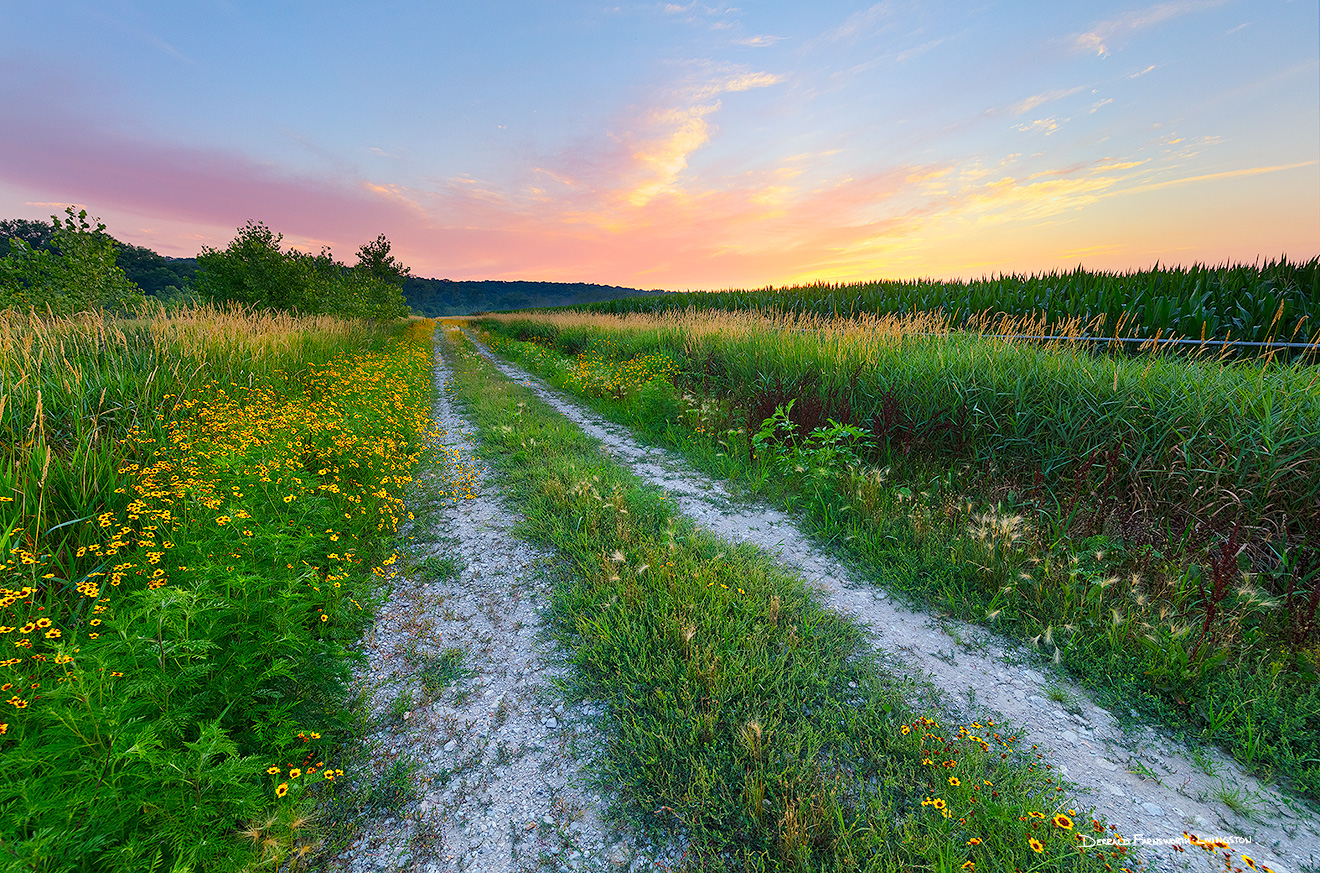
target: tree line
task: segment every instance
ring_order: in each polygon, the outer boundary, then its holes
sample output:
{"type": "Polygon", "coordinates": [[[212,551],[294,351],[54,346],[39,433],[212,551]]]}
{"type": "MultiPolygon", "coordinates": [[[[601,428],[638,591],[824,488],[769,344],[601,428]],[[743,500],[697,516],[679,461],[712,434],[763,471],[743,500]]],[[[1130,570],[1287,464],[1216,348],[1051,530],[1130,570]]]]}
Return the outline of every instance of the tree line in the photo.
{"type": "Polygon", "coordinates": [[[410,313],[401,289],[411,270],[390,254],[390,243],[383,234],[358,248],[356,264],[350,266],[338,261],[327,247],[315,255],[282,248],[283,237],[260,222],[248,221],[224,250],[205,247],[196,259],[170,259],[145,248],[123,244],[107,234],[103,223],[69,207],[64,218],[53,216],[50,223],[15,218],[0,221],[0,308],[30,308],[62,314],[91,309],[130,309],[149,295],[168,303],[192,300],[239,304],[310,314],[328,314],[390,320],[410,313]]]}
{"type": "Polygon", "coordinates": [[[414,313],[434,317],[517,309],[577,305],[661,293],[619,286],[582,283],[489,280],[459,281],[416,277],[390,254],[390,242],[382,235],[358,248],[357,263],[350,267],[336,260],[327,247],[314,255],[282,247],[282,236],[260,222],[247,222],[224,249],[205,248],[196,258],[168,258],[148,248],[124,243],[107,234],[103,223],[69,207],[64,218],[53,216],[50,222],[24,219],[0,219],[0,308],[21,307],[64,313],[93,308],[126,309],[149,297],[171,306],[196,301],[232,302],[305,313],[388,318],[414,313]]]}
{"type": "Polygon", "coordinates": [[[480,281],[463,281],[410,277],[404,282],[404,294],[414,313],[434,317],[474,314],[478,312],[575,305],[664,293],[660,291],[644,291],[627,287],[586,283],[484,280],[480,281]]]}

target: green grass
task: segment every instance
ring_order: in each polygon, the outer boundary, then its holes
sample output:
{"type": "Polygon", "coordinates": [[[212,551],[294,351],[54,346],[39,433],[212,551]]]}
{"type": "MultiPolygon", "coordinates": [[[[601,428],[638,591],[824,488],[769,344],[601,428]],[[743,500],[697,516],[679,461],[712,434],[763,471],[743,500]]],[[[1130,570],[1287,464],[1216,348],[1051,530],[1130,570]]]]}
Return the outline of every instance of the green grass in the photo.
{"type": "Polygon", "coordinates": [[[413,571],[421,583],[434,583],[457,577],[460,571],[459,562],[452,556],[447,555],[443,556],[428,555],[417,564],[413,571]]]}
{"type": "Polygon", "coordinates": [[[10,653],[2,668],[10,699],[0,716],[0,861],[12,870],[286,869],[320,838],[307,812],[338,788],[340,746],[357,735],[345,695],[356,641],[369,619],[383,566],[393,563],[393,537],[428,422],[430,344],[427,324],[374,328],[366,324],[200,309],[124,322],[91,315],[51,321],[0,314],[0,354],[6,384],[0,522],[8,565],[0,600],[0,640],[10,653]]]}
{"type": "MultiPolygon", "coordinates": [[[[1151,360],[1139,365],[1022,348],[996,349],[981,339],[864,345],[849,334],[787,338],[737,320],[718,321],[724,330],[703,329],[699,320],[665,325],[508,321],[489,325],[505,334],[534,334],[540,343],[498,340],[500,350],[573,391],[588,385],[573,370],[586,365],[620,373],[628,360],[666,358],[679,370],[676,379],[649,376],[585,394],[604,413],[684,452],[705,470],[788,506],[874,577],[960,616],[1024,639],[1122,713],[1134,708],[1202,741],[1222,743],[1243,763],[1314,800],[1320,797],[1320,634],[1314,619],[1320,575],[1305,546],[1316,525],[1310,517],[1268,524],[1269,505],[1240,500],[1238,519],[1255,539],[1241,555],[1232,543],[1249,539],[1182,491],[1184,468],[1139,465],[1137,485],[1115,485],[1129,462],[1104,455],[1088,472],[1066,464],[1067,445],[1094,445],[1096,421],[1085,412],[1089,404],[1123,405],[1130,434],[1156,418],[1189,420],[1178,387],[1197,381],[1200,422],[1233,450],[1201,460],[1202,475],[1251,481],[1248,456],[1287,444],[1292,457],[1320,457],[1320,403],[1313,373],[1300,368],[1209,367],[1203,362],[1151,360]],[[910,396],[958,391],[985,409],[1012,410],[1014,430],[965,427],[968,444],[960,448],[931,438],[881,442],[875,418],[856,415],[862,396],[879,392],[874,382],[910,396]],[[1188,528],[1128,527],[1127,521],[1154,518],[1174,498],[1193,514],[1188,528]],[[1243,421],[1244,411],[1282,406],[1316,410],[1314,419],[1243,421]],[[756,393],[757,384],[776,386],[777,406],[756,393]],[[1056,467],[1047,477],[1038,461],[1047,451],[1056,467]],[[845,390],[852,399],[832,409],[827,401],[845,390]],[[1117,372],[1120,392],[1106,396],[1096,383],[1112,386],[1117,372]],[[1270,443],[1251,430],[1276,427],[1270,443]],[[1289,555],[1290,564],[1271,558],[1270,549],[1289,555]],[[1049,449],[1034,448],[1031,439],[1049,439],[1049,449]],[[1140,390],[1122,394],[1125,380],[1140,390]]],[[[1301,462],[1290,473],[1317,475],[1301,462]]]]}
{"type": "MultiPolygon", "coordinates": [[[[692,869],[958,870],[969,859],[980,870],[1099,869],[1104,861],[1076,851],[1072,832],[1049,820],[1068,805],[1067,792],[1050,771],[993,724],[945,725],[911,708],[924,692],[881,671],[856,624],[821,607],[802,582],[752,549],[731,547],[694,528],[655,487],[647,487],[606,459],[593,441],[477,356],[463,338],[450,334],[446,358],[453,370],[452,386],[476,425],[483,453],[521,507],[526,535],[558,551],[563,569],[550,603],[552,628],[574,663],[569,695],[603,703],[607,735],[599,779],[616,790],[626,815],[642,829],[685,834],[692,869]]],[[[1091,830],[1085,814],[1074,817],[1077,830],[1091,830]]]]}

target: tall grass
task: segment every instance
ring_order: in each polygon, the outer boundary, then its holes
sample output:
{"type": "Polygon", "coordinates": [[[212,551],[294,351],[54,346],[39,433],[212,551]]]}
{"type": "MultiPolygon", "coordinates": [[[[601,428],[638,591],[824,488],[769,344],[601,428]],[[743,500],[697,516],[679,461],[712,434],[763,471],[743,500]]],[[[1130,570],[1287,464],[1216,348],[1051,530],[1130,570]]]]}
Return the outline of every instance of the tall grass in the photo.
{"type": "Polygon", "coordinates": [[[973,315],[1002,315],[1039,319],[1047,328],[1076,321],[1085,325],[1085,333],[1094,336],[1178,337],[1263,342],[1288,341],[1308,343],[1320,340],[1320,256],[1298,264],[1283,258],[1261,264],[1153,268],[1125,273],[1092,272],[1081,269],[1037,275],[1006,275],[969,281],[887,281],[845,284],[820,283],[782,288],[683,293],[605,301],[576,308],[580,311],[616,314],[673,311],[689,307],[829,316],[938,313],[957,327],[973,315]]]}
{"type": "Polygon", "coordinates": [[[384,330],[359,323],[204,308],[121,321],[92,315],[50,320],[11,312],[3,315],[4,433],[0,512],[4,567],[0,593],[0,643],[11,655],[0,662],[8,702],[0,703],[0,846],[10,868],[28,870],[277,869],[312,850],[316,835],[306,816],[312,800],[344,776],[331,755],[347,729],[343,698],[352,644],[369,615],[370,597],[402,511],[401,493],[423,448],[429,387],[429,322],[384,330]]]}
{"type": "Polygon", "coordinates": [[[1025,487],[1102,488],[1144,526],[1159,525],[1149,536],[1202,539],[1240,524],[1256,532],[1260,541],[1305,540],[1320,535],[1320,369],[1294,364],[1237,364],[1159,356],[1131,359],[1079,353],[1058,343],[1037,346],[997,338],[1024,325],[1019,321],[979,321],[978,332],[953,331],[945,320],[930,314],[829,319],[806,315],[773,316],[691,309],[682,312],[624,317],[575,313],[498,316],[502,331],[517,338],[551,338],[562,349],[576,354],[608,331],[611,353],[623,359],[662,351],[679,362],[683,381],[745,408],[753,428],[790,400],[796,400],[792,416],[806,432],[832,419],[868,430],[883,454],[949,454],[985,466],[994,464],[1025,487]]]}
{"type": "Polygon", "coordinates": [[[1305,793],[1320,798],[1320,553],[1317,549],[1320,441],[1320,385],[1316,368],[1265,362],[1228,364],[1165,357],[1109,358],[946,330],[935,317],[824,320],[689,310],[685,313],[616,317],[582,314],[503,316],[485,322],[505,338],[498,347],[570,389],[594,397],[622,420],[691,449],[704,463],[788,503],[875,572],[957,613],[1021,635],[1086,682],[1233,748],[1248,765],[1283,774],[1305,793]]]}
{"type": "Polygon", "coordinates": [[[144,309],[138,318],[118,319],[98,311],[53,318],[11,309],[0,313],[0,492],[13,495],[17,505],[7,507],[3,517],[22,520],[27,538],[43,535],[114,500],[119,458],[114,441],[133,427],[153,429],[159,420],[171,420],[179,404],[207,385],[250,386],[282,383],[307,362],[327,360],[347,347],[364,344],[371,334],[365,323],[329,318],[298,318],[282,313],[202,306],[180,310],[144,309]]]}

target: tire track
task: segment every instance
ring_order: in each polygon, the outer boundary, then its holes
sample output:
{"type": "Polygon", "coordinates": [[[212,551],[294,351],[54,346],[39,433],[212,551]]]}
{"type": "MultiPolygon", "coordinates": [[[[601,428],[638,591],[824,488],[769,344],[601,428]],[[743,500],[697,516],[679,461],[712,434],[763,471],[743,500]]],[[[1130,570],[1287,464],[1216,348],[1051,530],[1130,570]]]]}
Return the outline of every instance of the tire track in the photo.
{"type": "Polygon", "coordinates": [[[591,760],[584,751],[604,748],[600,710],[584,704],[567,708],[552,684],[563,675],[565,657],[548,641],[541,618],[552,585],[542,571],[549,556],[512,533],[518,515],[502,497],[498,482],[476,459],[470,424],[457,409],[447,389],[448,370],[439,351],[444,339],[437,337],[435,418],[445,437],[437,450],[448,456],[447,480],[467,480],[470,491],[456,495],[405,532],[416,540],[404,568],[390,576],[390,595],[361,644],[370,664],[357,678],[372,724],[366,744],[372,772],[356,839],[323,868],[343,873],[472,871],[559,870],[618,871],[652,869],[654,852],[606,819],[607,800],[590,785],[591,760]]]}

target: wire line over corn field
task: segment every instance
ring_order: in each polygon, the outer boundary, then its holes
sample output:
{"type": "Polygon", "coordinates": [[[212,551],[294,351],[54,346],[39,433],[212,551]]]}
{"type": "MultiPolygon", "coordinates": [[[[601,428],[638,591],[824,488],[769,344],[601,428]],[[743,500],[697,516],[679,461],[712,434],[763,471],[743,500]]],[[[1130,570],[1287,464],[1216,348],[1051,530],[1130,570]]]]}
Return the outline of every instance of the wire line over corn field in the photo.
{"type": "Polygon", "coordinates": [[[1080,323],[1089,336],[1112,338],[1168,338],[1266,343],[1283,342],[1309,344],[1320,340],[1320,256],[1297,264],[1284,258],[1262,264],[1177,267],[1160,267],[1128,273],[1090,272],[1082,269],[1034,275],[1007,275],[968,281],[903,280],[845,284],[821,283],[781,288],[676,293],[655,297],[621,299],[586,305],[580,310],[618,314],[665,311],[693,306],[703,309],[752,310],[837,317],[940,312],[952,327],[960,327],[979,314],[1037,318],[1046,330],[1067,322],[1080,323]]]}

